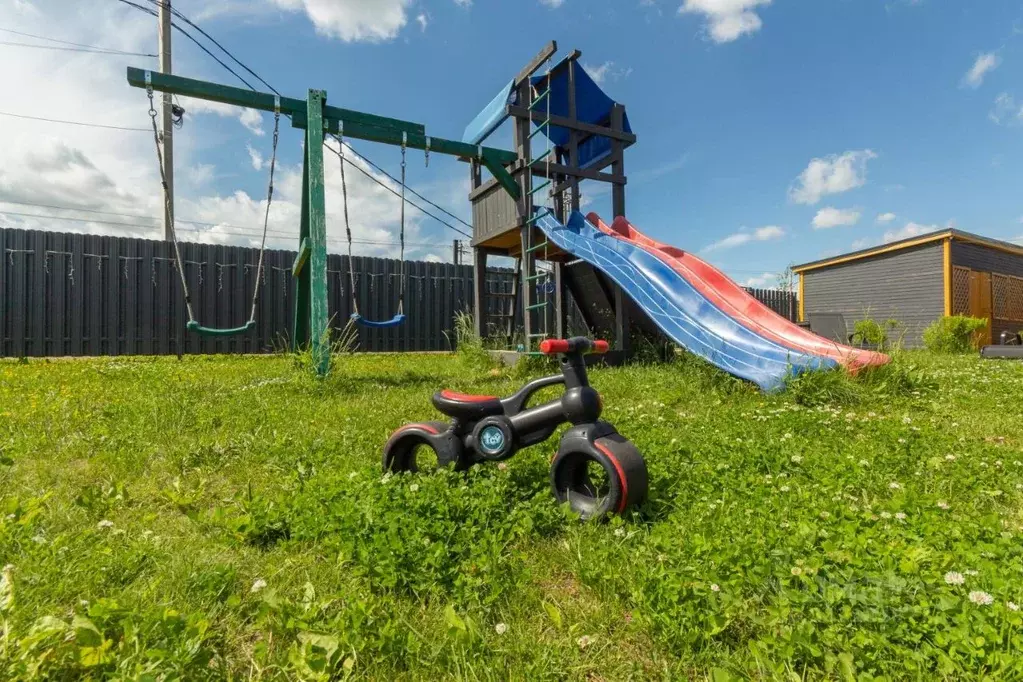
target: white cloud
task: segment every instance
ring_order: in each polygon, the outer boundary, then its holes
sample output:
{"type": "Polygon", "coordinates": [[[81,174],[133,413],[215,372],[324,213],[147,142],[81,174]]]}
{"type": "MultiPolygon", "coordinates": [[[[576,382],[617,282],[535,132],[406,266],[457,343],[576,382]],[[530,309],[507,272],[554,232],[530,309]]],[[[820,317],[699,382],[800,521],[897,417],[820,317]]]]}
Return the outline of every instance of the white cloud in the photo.
{"type": "Polygon", "coordinates": [[[1001,58],[997,55],[993,53],[984,53],[979,55],[970,69],[963,77],[961,82],[963,86],[967,86],[973,88],[977,88],[982,84],[986,74],[997,68],[1001,62],[1001,58]]]}
{"type": "Polygon", "coordinates": [[[468,8],[472,6],[474,0],[454,0],[455,4],[459,6],[464,8],[468,8]]]}
{"type": "Polygon", "coordinates": [[[246,145],[251,162],[252,168],[257,171],[262,169],[264,161],[263,156],[249,144],[246,145]]]}
{"type": "Polygon", "coordinates": [[[796,203],[810,205],[816,204],[823,196],[845,192],[863,186],[866,181],[867,161],[878,157],[875,152],[868,150],[848,151],[842,154],[813,159],[797,179],[796,183],[789,191],[789,199],[796,203]]]}
{"type": "Polygon", "coordinates": [[[235,107],[221,103],[187,97],[179,97],[179,102],[185,109],[185,120],[187,125],[190,116],[206,114],[213,114],[228,118],[237,118],[244,127],[257,136],[263,136],[265,132],[262,127],[263,116],[259,111],[252,109],[235,107]]]}
{"type": "Polygon", "coordinates": [[[774,286],[778,283],[778,274],[766,272],[760,275],[749,277],[744,281],[742,286],[753,288],[766,288],[774,286]]]}
{"type": "Polygon", "coordinates": [[[614,61],[605,61],[602,65],[596,66],[584,63],[582,65],[584,69],[598,85],[602,85],[608,82],[614,82],[626,78],[632,74],[632,68],[625,68],[617,66],[614,61]]]}
{"type": "Polygon", "coordinates": [[[989,114],[989,118],[993,121],[998,124],[1010,125],[1023,123],[1023,103],[1016,101],[1015,98],[1007,93],[1003,92],[996,98],[993,109],[989,114]]]}
{"type": "Polygon", "coordinates": [[[539,0],[541,4],[553,9],[556,9],[562,6],[565,0],[539,0]]]}
{"type": "Polygon", "coordinates": [[[854,225],[859,222],[861,215],[860,210],[850,209],[838,209],[831,207],[825,207],[818,211],[813,220],[813,229],[826,229],[841,226],[849,226],[854,225]]]}
{"type": "Polygon", "coordinates": [[[743,229],[707,246],[702,250],[705,252],[716,250],[733,248],[753,242],[759,242],[775,240],[779,239],[785,236],[785,232],[784,228],[777,226],[771,225],[758,228],[751,231],[743,229]]]}
{"type": "Polygon", "coordinates": [[[770,5],[773,0],[685,0],[679,10],[680,14],[694,13],[703,15],[707,21],[710,38],[717,43],[725,43],[733,41],[744,35],[754,33],[762,27],[762,21],[756,11],[757,7],[770,5]]]}
{"type": "Polygon", "coordinates": [[[419,24],[421,28],[421,31],[425,32],[427,27],[429,23],[429,16],[425,13],[420,12],[416,17],[416,20],[419,24]]]}
{"type": "Polygon", "coordinates": [[[893,212],[880,213],[876,218],[876,222],[880,224],[884,224],[889,223],[895,220],[897,216],[893,212]]]}
{"type": "MultiPolygon", "coordinates": [[[[152,133],[57,125],[13,118],[0,126],[0,224],[15,227],[154,238],[161,237],[162,196],[152,133]],[[88,210],[53,210],[42,205],[71,207],[88,210]]],[[[184,240],[257,246],[266,206],[266,157],[270,143],[265,137],[256,156],[245,148],[251,134],[234,124],[235,120],[254,130],[267,114],[179,98],[193,117],[175,134],[176,210],[180,237],[184,240]],[[199,114],[221,115],[233,125],[210,126],[199,114]]],[[[4,110],[32,115],[65,112],[59,118],[146,129],[150,126],[145,93],[124,83],[124,68],[139,59],[82,53],[39,53],[0,68],[0,87],[5,93],[4,110]],[[68,109],[68,102],[103,102],[100,109],[68,109]]],[[[22,13],[0,2],[0,26],[29,33],[57,35],[66,40],[136,52],[152,50],[152,17],[115,3],[68,3],[64,0],[35,0],[35,12],[22,13]]],[[[376,244],[356,244],[355,251],[361,255],[397,256],[399,201],[390,191],[399,187],[367,166],[360,164],[380,185],[358,172],[347,174],[350,213],[354,238],[376,244]]],[[[270,247],[295,249],[301,209],[301,164],[288,162],[301,137],[283,121],[274,199],[270,214],[270,247]]],[[[344,249],[339,163],[329,152],[325,169],[328,246],[335,253],[344,249]]],[[[422,216],[411,208],[406,217],[407,241],[438,243],[436,247],[409,246],[406,253],[413,259],[425,253],[448,254],[448,235],[434,237],[424,233],[422,216]]],[[[223,80],[205,58],[193,62],[183,50],[175,66],[198,77],[223,80]]],[[[460,172],[455,181],[437,180],[428,193],[453,206],[443,189],[451,184],[451,194],[464,202],[466,178],[460,172]]]]}
{"type": "Polygon", "coordinates": [[[920,224],[913,222],[908,222],[900,229],[892,231],[886,231],[883,236],[882,241],[885,244],[929,233],[942,230],[942,226],[934,224],[920,224]]]}
{"type": "Polygon", "coordinates": [[[405,9],[411,5],[413,0],[272,0],[281,8],[290,11],[304,11],[318,31],[330,37],[336,37],[346,42],[385,42],[395,38],[409,20],[405,9]]]}

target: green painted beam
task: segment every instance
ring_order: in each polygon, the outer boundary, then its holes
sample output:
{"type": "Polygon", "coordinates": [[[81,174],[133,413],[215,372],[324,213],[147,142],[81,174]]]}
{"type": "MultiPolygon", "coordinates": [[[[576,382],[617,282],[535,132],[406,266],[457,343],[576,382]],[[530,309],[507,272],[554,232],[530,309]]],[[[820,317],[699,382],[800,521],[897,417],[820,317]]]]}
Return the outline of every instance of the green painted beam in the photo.
{"type": "MultiPolygon", "coordinates": [[[[150,71],[153,90],[270,112],[274,111],[275,95],[231,86],[150,71]]],[[[323,115],[334,120],[346,120],[346,125],[359,124],[397,131],[399,139],[402,131],[412,134],[425,135],[425,125],[336,107],[325,107],[323,115]]],[[[280,109],[283,114],[306,118],[307,105],[305,101],[288,97],[280,97],[280,109]]],[[[146,88],[145,75],[147,70],[133,67],[127,67],[127,80],[130,85],[141,88],[146,88]]]]}
{"type": "Polygon", "coordinates": [[[292,267],[292,273],[293,277],[299,275],[307,261],[311,252],[311,248],[307,237],[301,241],[298,253],[292,267]]]}
{"type": "Polygon", "coordinates": [[[308,96],[308,126],[306,130],[306,143],[308,171],[308,235],[310,251],[308,273],[310,284],[310,294],[309,305],[311,344],[313,363],[319,377],[324,377],[330,370],[330,338],[327,275],[327,252],[323,142],[324,135],[322,114],[326,99],[326,91],[310,90],[308,96]]]}
{"type": "Polygon", "coordinates": [[[521,190],[517,182],[505,168],[502,162],[494,158],[485,151],[482,161],[495,178],[514,200],[518,200],[521,196],[521,190]]]}

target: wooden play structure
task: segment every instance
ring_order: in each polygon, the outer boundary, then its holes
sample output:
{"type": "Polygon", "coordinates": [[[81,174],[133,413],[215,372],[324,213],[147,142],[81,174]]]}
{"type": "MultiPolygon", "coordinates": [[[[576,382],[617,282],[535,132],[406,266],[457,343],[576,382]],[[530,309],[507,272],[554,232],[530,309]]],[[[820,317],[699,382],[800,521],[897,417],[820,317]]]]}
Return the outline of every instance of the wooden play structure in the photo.
{"type": "Polygon", "coordinates": [[[504,177],[483,178],[484,165],[477,159],[469,159],[470,166],[475,280],[476,331],[481,337],[502,336],[506,346],[532,354],[545,338],[565,338],[567,292],[571,294],[592,334],[613,340],[615,352],[628,352],[630,302],[612,281],[553,246],[532,223],[540,208],[546,206],[564,223],[571,211],[581,209],[580,181],[587,180],[610,184],[613,215],[625,215],[625,150],[636,142],[623,105],[610,99],[579,64],[580,53],[577,49],[555,63],[557,44],[551,41],[509,82],[467,128],[462,142],[479,144],[511,118],[515,159],[506,167],[518,190],[518,195],[508,192],[504,177]],[[485,289],[483,276],[490,256],[515,257],[522,284],[515,292],[492,294],[485,289]],[[497,323],[486,319],[487,297],[495,295],[510,299],[497,323]],[[522,337],[516,337],[515,320],[522,320],[522,337]]]}

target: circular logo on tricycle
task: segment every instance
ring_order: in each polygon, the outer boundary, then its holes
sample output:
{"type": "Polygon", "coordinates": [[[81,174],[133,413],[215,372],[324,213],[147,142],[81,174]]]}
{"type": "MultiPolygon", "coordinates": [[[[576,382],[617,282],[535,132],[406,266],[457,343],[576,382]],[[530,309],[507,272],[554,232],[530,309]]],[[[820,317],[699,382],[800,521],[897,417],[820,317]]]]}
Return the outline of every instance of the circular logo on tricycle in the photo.
{"type": "Polygon", "coordinates": [[[496,454],[501,452],[505,446],[505,435],[502,429],[496,425],[492,425],[484,428],[480,433],[480,449],[487,454],[496,454]]]}

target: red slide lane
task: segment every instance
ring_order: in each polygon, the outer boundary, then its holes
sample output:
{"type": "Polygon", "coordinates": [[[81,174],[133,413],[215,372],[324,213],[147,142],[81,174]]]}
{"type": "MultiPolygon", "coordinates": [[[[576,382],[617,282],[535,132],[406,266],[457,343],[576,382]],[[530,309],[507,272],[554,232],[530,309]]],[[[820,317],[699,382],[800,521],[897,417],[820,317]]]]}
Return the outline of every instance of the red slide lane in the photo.
{"type": "Polygon", "coordinates": [[[659,242],[641,233],[624,217],[617,217],[610,228],[595,212],[586,217],[597,229],[611,236],[631,242],[656,255],[684,277],[715,305],[749,329],[774,342],[794,350],[832,359],[854,371],[865,366],[881,365],[890,361],[884,354],[851,347],[827,340],[787,320],[763,304],[719,270],[690,253],[659,242]]]}

